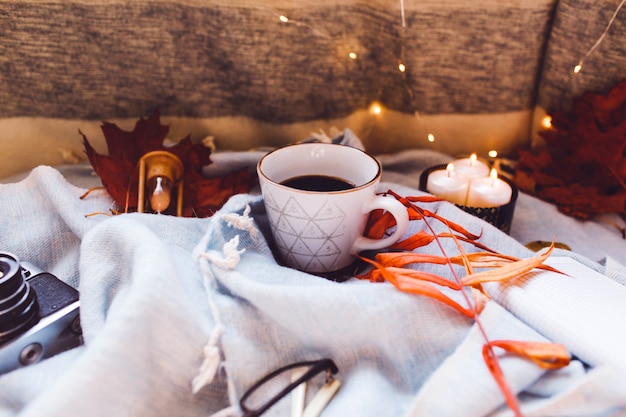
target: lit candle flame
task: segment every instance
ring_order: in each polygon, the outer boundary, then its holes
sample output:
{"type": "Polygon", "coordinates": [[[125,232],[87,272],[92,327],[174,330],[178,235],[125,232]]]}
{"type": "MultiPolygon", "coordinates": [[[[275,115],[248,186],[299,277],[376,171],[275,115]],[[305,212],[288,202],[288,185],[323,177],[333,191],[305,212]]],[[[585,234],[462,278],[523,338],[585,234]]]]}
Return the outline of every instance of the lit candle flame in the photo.
{"type": "Polygon", "coordinates": [[[454,171],[454,167],[453,163],[448,163],[446,167],[446,169],[448,177],[451,177],[454,171]]]}
{"type": "Polygon", "coordinates": [[[289,21],[288,17],[284,15],[280,15],[279,18],[280,21],[284,23],[287,23],[289,21]]]}
{"type": "Polygon", "coordinates": [[[348,55],[350,59],[355,60],[357,59],[358,55],[354,52],[350,52],[348,55]]]}
{"type": "Polygon", "coordinates": [[[498,174],[496,169],[494,168],[492,168],[490,172],[490,178],[492,179],[491,184],[493,186],[494,186],[496,181],[498,178],[498,174]]]}
{"type": "Polygon", "coordinates": [[[428,141],[432,143],[435,142],[435,136],[431,133],[430,132],[427,136],[428,141]]]}
{"type": "Polygon", "coordinates": [[[548,115],[546,115],[542,120],[542,122],[541,123],[544,128],[548,129],[552,127],[552,117],[548,115]]]}
{"type": "Polygon", "coordinates": [[[488,152],[488,156],[492,158],[498,157],[497,156],[498,154],[497,150],[491,150],[488,152]]]}
{"type": "Polygon", "coordinates": [[[477,157],[476,153],[472,153],[470,156],[470,160],[469,165],[472,166],[473,166],[474,162],[477,161],[477,157]]]}

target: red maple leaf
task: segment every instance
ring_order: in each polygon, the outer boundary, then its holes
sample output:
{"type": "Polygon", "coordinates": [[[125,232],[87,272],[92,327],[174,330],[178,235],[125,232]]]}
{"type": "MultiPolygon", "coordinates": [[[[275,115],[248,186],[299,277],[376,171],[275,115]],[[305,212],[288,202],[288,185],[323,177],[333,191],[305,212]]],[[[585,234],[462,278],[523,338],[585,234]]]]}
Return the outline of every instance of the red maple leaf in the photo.
{"type": "Polygon", "coordinates": [[[91,164],[106,190],[114,200],[125,212],[136,211],[138,204],[138,162],[144,154],[157,150],[165,150],[177,156],[183,164],[184,169],[183,180],[183,215],[189,217],[193,216],[202,217],[210,216],[224,204],[231,195],[248,192],[256,183],[256,178],[245,168],[221,177],[206,178],[202,174],[202,167],[211,163],[210,156],[211,150],[201,144],[195,144],[191,142],[189,135],[181,140],[175,145],[167,147],[163,144],[170,127],[161,124],[159,113],[156,109],[148,119],[140,118],[132,131],[124,131],[111,122],[103,122],[101,128],[106,140],[108,155],[99,154],[91,145],[85,135],[81,132],[86,153],[91,164]]]}
{"type": "Polygon", "coordinates": [[[516,167],[515,182],[522,190],[555,204],[560,211],[578,218],[587,219],[603,213],[626,213],[626,79],[612,88],[606,95],[588,93],[574,100],[570,112],[561,111],[552,113],[552,129],[540,132],[546,143],[542,148],[534,151],[520,151],[520,158],[516,167]]]}

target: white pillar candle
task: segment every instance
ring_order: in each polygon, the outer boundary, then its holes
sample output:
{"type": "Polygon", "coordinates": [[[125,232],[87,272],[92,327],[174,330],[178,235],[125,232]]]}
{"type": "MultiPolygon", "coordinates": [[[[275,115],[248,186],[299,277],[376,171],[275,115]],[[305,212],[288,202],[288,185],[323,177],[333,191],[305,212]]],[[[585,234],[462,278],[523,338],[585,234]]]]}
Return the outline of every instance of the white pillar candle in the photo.
{"type": "Polygon", "coordinates": [[[476,178],[472,180],[469,186],[466,205],[470,207],[498,207],[510,202],[512,194],[512,190],[511,186],[501,179],[497,177],[497,171],[492,169],[489,177],[481,178],[476,178]]]}
{"type": "Polygon", "coordinates": [[[454,166],[457,173],[464,176],[470,178],[487,177],[489,174],[489,169],[488,165],[477,159],[477,155],[474,153],[468,158],[460,159],[453,161],[454,166]]]}
{"type": "Polygon", "coordinates": [[[428,192],[440,198],[456,204],[465,204],[469,182],[468,178],[464,176],[458,175],[453,164],[451,163],[447,165],[446,170],[437,170],[430,173],[427,179],[427,184],[426,188],[428,192]]]}

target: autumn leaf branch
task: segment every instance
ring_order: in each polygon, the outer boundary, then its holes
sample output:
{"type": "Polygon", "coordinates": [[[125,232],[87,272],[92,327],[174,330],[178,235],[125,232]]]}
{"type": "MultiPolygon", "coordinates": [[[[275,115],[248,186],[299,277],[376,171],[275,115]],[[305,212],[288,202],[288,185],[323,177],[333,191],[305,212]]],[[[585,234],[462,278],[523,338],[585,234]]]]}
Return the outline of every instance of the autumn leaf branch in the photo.
{"type": "MultiPolygon", "coordinates": [[[[423,221],[427,229],[419,231],[393,246],[390,251],[377,253],[373,259],[360,257],[373,268],[357,278],[378,282],[387,281],[400,291],[432,298],[474,320],[485,342],[483,346],[483,360],[503,394],[508,407],[518,416],[522,416],[517,398],[510,388],[498,361],[497,348],[527,359],[545,369],[555,369],[569,365],[570,357],[564,346],[554,343],[520,341],[516,340],[490,340],[479,316],[490,298],[481,285],[488,282],[504,282],[520,276],[536,268],[558,272],[543,262],[552,254],[554,244],[541,254],[525,259],[500,254],[477,241],[481,236],[469,232],[460,225],[450,221],[416,204],[434,202],[430,197],[403,197],[389,189],[388,193],[404,204],[412,221],[423,221]],[[449,265],[453,279],[427,272],[409,268],[413,264],[449,265]],[[415,249],[426,246],[433,242],[437,243],[441,255],[414,253],[415,249]],[[457,256],[447,256],[441,239],[452,239],[459,252],[457,256]],[[459,292],[462,296],[465,306],[446,295],[442,288],[459,292]],[[443,223],[449,230],[445,233],[436,233],[431,224],[431,219],[443,223]],[[460,242],[471,243],[482,252],[466,253],[460,242]],[[454,265],[462,265],[467,275],[459,277],[454,265]]],[[[367,229],[369,237],[380,237],[395,224],[392,216],[378,211],[372,215],[367,229]]]]}

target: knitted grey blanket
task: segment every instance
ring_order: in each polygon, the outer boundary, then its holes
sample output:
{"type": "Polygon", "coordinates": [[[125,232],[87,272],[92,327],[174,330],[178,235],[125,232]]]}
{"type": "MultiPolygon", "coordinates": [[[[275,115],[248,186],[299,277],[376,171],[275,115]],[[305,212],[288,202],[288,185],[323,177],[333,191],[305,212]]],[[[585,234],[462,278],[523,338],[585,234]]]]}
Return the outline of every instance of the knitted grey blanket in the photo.
{"type": "MultiPolygon", "coordinates": [[[[235,196],[211,218],[179,218],[149,214],[85,215],[110,209],[112,202],[104,192],[79,200],[84,188],[71,185],[56,169],[41,166],[20,182],[0,185],[0,248],[48,270],[80,291],[84,345],[0,377],[0,416],[180,416],[239,415],[238,401],[245,391],[264,374],[292,362],[329,357],[338,365],[341,388],[323,412],[323,416],[511,416],[498,387],[481,358],[484,339],[475,323],[447,306],[425,297],[401,292],[388,283],[372,283],[354,278],[336,282],[280,266],[272,255],[263,203],[258,193],[235,196]]],[[[620,352],[626,337],[620,318],[626,316],[623,268],[612,268],[612,277],[606,276],[606,266],[574,253],[558,251],[550,257],[572,276],[537,275],[524,284],[488,287],[493,297],[479,317],[489,339],[562,342],[573,356],[569,367],[547,372],[526,360],[499,352],[502,369],[526,416],[593,416],[626,415],[626,383],[623,377],[626,362],[620,352]]],[[[519,242],[449,203],[430,203],[430,209],[481,236],[480,242],[509,255],[527,257],[534,254],[519,242]]],[[[403,195],[419,195],[412,169],[442,161],[446,156],[426,152],[382,156],[388,176],[380,191],[390,188],[403,195]]],[[[216,156],[213,171],[254,163],[258,152],[216,156]]],[[[273,417],[289,415],[289,397],[266,412],[273,417]]],[[[408,234],[424,229],[424,224],[415,220],[408,234]]],[[[311,397],[322,381],[314,380],[308,385],[311,397]]],[[[454,254],[455,245],[447,241],[443,249],[454,254]]],[[[423,268],[450,277],[449,271],[423,268]]],[[[524,203],[515,222],[523,222],[524,203]]],[[[425,251],[439,254],[437,246],[428,246],[425,251]]]]}

